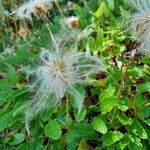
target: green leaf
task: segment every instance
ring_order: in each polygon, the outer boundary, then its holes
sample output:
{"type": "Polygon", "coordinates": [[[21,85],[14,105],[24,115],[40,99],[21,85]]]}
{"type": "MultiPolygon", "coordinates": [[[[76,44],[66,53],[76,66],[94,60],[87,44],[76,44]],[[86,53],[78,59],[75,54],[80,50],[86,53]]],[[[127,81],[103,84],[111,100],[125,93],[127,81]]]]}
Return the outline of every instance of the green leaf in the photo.
{"type": "Polygon", "coordinates": [[[118,103],[116,98],[112,97],[107,98],[103,99],[100,101],[101,103],[100,102],[101,106],[101,110],[103,114],[104,114],[111,111],[116,105],[117,107],[117,103],[118,103]]]}
{"type": "Polygon", "coordinates": [[[143,68],[135,67],[135,66],[130,70],[129,70],[128,74],[129,72],[129,76],[136,78],[137,77],[144,77],[145,75],[143,68]]]}
{"type": "Polygon", "coordinates": [[[17,109],[13,109],[13,114],[12,112],[13,116],[14,117],[19,114],[22,113],[23,113],[23,112],[27,107],[27,103],[23,104],[22,102],[22,105],[17,107],[17,109]]]}
{"type": "Polygon", "coordinates": [[[49,122],[46,126],[44,130],[45,134],[50,138],[55,140],[59,140],[57,139],[61,138],[62,132],[58,123],[56,120],[53,120],[49,121],[49,122]]]}
{"type": "Polygon", "coordinates": [[[25,138],[24,134],[20,133],[16,133],[13,137],[10,142],[11,145],[17,145],[23,142],[25,138]]]}
{"type": "Polygon", "coordinates": [[[136,135],[143,139],[147,139],[148,138],[147,134],[145,130],[137,119],[134,119],[131,125],[129,126],[128,127],[129,130],[136,135]]]}
{"type": "Polygon", "coordinates": [[[6,63],[9,62],[7,63],[15,65],[18,64],[22,64],[20,65],[25,64],[28,62],[31,62],[32,61],[34,57],[33,58],[33,53],[30,53],[32,52],[25,50],[27,49],[20,49],[22,50],[18,50],[13,54],[15,55],[8,55],[8,58],[7,56],[5,61],[6,63]]]}
{"type": "Polygon", "coordinates": [[[132,119],[127,117],[126,116],[122,114],[118,114],[118,116],[117,117],[120,122],[124,125],[131,124],[132,123],[132,119]]]}
{"type": "Polygon", "coordinates": [[[122,73],[117,67],[113,66],[110,66],[112,67],[108,69],[108,75],[109,73],[106,84],[107,85],[111,84],[112,86],[112,83],[117,85],[118,87],[118,82],[116,81],[119,81],[121,79],[122,73]]]}
{"type": "Polygon", "coordinates": [[[14,118],[13,117],[12,113],[11,112],[6,114],[5,114],[2,116],[0,116],[0,131],[4,130],[5,128],[10,127],[13,123],[14,118]]]}
{"type": "Polygon", "coordinates": [[[98,49],[96,49],[95,41],[93,37],[89,37],[87,43],[89,46],[90,50],[94,51],[98,49]]]}
{"type": "Polygon", "coordinates": [[[7,78],[7,80],[5,79],[1,80],[0,81],[0,89],[5,89],[8,90],[6,89],[11,87],[11,85],[8,80],[7,78]]]}
{"type": "Polygon", "coordinates": [[[107,91],[102,92],[99,98],[100,100],[100,104],[102,113],[104,114],[111,111],[113,108],[114,107],[116,106],[118,102],[114,95],[116,94],[114,94],[115,92],[115,87],[111,86],[106,90],[107,91]]]}
{"type": "Polygon", "coordinates": [[[33,142],[30,148],[30,150],[44,150],[44,146],[42,145],[43,144],[38,141],[34,142],[33,142]]]}
{"type": "Polygon", "coordinates": [[[150,64],[150,61],[149,57],[143,57],[141,60],[142,62],[146,64],[150,64]]]}
{"type": "Polygon", "coordinates": [[[108,98],[113,96],[115,92],[115,87],[114,86],[110,86],[108,89],[101,93],[100,98],[101,99],[103,99],[108,98]]]}
{"type": "Polygon", "coordinates": [[[138,92],[141,92],[139,93],[144,92],[150,91],[150,82],[145,83],[141,84],[138,86],[138,92]]]}
{"type": "Polygon", "coordinates": [[[124,112],[128,110],[130,104],[130,100],[128,98],[124,97],[123,98],[119,98],[118,103],[118,108],[124,112]]]}
{"type": "Polygon", "coordinates": [[[95,11],[94,16],[98,18],[102,16],[106,7],[105,8],[105,3],[103,1],[100,6],[96,12],[95,11]]]}
{"type": "Polygon", "coordinates": [[[134,103],[136,107],[140,107],[146,103],[147,102],[146,99],[141,93],[137,93],[134,98],[134,103]]]}
{"type": "Polygon", "coordinates": [[[14,84],[18,81],[17,74],[14,67],[12,66],[8,68],[7,75],[10,82],[10,83],[14,84]]]}
{"type": "Polygon", "coordinates": [[[105,146],[110,146],[116,142],[121,140],[123,137],[124,136],[121,132],[117,131],[112,131],[114,132],[110,131],[111,132],[105,134],[105,136],[104,134],[102,138],[105,146]]]}
{"type": "Polygon", "coordinates": [[[137,137],[132,135],[130,138],[130,141],[129,146],[128,146],[130,150],[143,150],[143,146],[140,138],[137,137]]]}
{"type": "Polygon", "coordinates": [[[71,97],[70,98],[72,107],[76,109],[78,109],[78,114],[79,114],[83,107],[83,103],[86,95],[86,93],[85,89],[81,86],[74,88],[72,92],[71,90],[70,93],[71,97]]]}
{"type": "Polygon", "coordinates": [[[48,107],[45,111],[41,112],[41,117],[44,122],[49,120],[51,117],[51,116],[53,113],[56,107],[53,105],[52,105],[48,107]]]}
{"type": "Polygon", "coordinates": [[[100,117],[100,116],[96,117],[92,120],[92,125],[96,131],[101,132],[99,133],[106,134],[107,132],[107,127],[104,122],[100,117]]]}
{"type": "Polygon", "coordinates": [[[131,136],[130,134],[125,134],[123,138],[119,141],[118,146],[119,146],[119,150],[125,150],[125,149],[129,144],[131,136]]]}
{"type": "Polygon", "coordinates": [[[83,139],[84,140],[96,140],[98,137],[98,135],[94,130],[90,124],[80,123],[75,123],[71,125],[68,132],[66,136],[67,148],[67,150],[75,150],[78,144],[79,140],[83,139]]]}
{"type": "Polygon", "coordinates": [[[86,115],[86,111],[87,113],[86,109],[82,109],[79,114],[75,111],[74,113],[76,121],[79,122],[83,121],[86,115]]]}
{"type": "Polygon", "coordinates": [[[147,119],[146,121],[145,119],[146,125],[147,123],[150,127],[150,119],[147,119]]]}
{"type": "Polygon", "coordinates": [[[29,150],[30,149],[30,145],[27,143],[21,143],[23,144],[19,144],[19,147],[18,145],[17,150],[29,150]]]}

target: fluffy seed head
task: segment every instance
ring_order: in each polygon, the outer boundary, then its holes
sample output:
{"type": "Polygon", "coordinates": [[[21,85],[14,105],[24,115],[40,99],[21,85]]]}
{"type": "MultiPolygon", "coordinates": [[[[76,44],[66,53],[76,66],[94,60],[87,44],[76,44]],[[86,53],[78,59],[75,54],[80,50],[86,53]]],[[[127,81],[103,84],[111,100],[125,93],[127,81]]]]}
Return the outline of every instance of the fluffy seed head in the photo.
{"type": "Polygon", "coordinates": [[[35,91],[36,95],[35,96],[29,105],[27,110],[25,114],[26,122],[27,123],[33,116],[44,108],[50,103],[56,104],[57,103],[64,97],[66,93],[75,97],[76,100],[78,105],[78,111],[80,112],[82,105],[81,99],[82,99],[80,94],[75,88],[76,85],[79,85],[84,82],[87,76],[93,73],[99,72],[100,70],[104,70],[102,66],[102,62],[99,58],[95,56],[87,55],[83,52],[79,52],[70,50],[68,46],[65,44],[59,43],[63,41],[61,40],[55,41],[53,38],[53,47],[51,50],[45,49],[42,50],[39,57],[40,57],[41,62],[34,71],[33,73],[36,77],[36,81],[34,82],[30,85],[31,89],[35,91]],[[56,97],[54,101],[52,101],[52,97],[56,97]]]}
{"type": "Polygon", "coordinates": [[[137,11],[135,14],[131,15],[130,19],[129,17],[128,25],[132,35],[133,39],[137,41],[139,45],[139,50],[144,53],[150,53],[150,1],[148,0],[132,0],[131,2],[137,11]]]}
{"type": "Polygon", "coordinates": [[[67,5],[69,9],[69,10],[73,10],[76,6],[76,4],[72,2],[69,1],[67,5]]]}
{"type": "Polygon", "coordinates": [[[33,14],[37,17],[41,18],[47,16],[49,13],[48,9],[49,11],[52,7],[52,4],[53,0],[29,0],[31,1],[27,2],[21,6],[20,6],[18,10],[14,11],[12,14],[16,13],[19,18],[27,18],[31,20],[31,14],[33,14]]]}
{"type": "Polygon", "coordinates": [[[75,28],[79,26],[79,18],[75,16],[70,16],[72,17],[64,18],[63,22],[67,25],[69,26],[67,27],[74,28],[75,28]]]}

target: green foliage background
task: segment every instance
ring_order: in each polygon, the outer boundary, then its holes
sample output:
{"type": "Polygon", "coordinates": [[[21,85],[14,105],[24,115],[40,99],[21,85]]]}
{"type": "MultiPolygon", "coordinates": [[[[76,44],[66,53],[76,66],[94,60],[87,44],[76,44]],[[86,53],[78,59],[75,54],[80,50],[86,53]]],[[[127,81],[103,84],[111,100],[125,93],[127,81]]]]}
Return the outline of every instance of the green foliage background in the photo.
{"type": "MultiPolygon", "coordinates": [[[[6,10],[5,12],[1,10],[0,17],[0,105],[0,149],[5,150],[9,149],[14,150],[61,150],[63,149],[72,150],[76,149],[81,150],[122,150],[126,149],[133,150],[148,150],[150,146],[150,105],[149,96],[150,86],[149,69],[150,61],[149,57],[141,54],[129,58],[125,56],[125,52],[129,52],[134,48],[134,41],[131,41],[129,33],[124,25],[126,17],[133,10],[129,6],[126,0],[93,0],[73,1],[77,4],[75,10],[71,11],[67,11],[67,1],[59,1],[60,5],[65,12],[65,16],[76,15],[80,18],[80,24],[79,28],[82,30],[92,24],[94,28],[93,33],[88,37],[84,39],[79,43],[78,48],[81,51],[85,51],[86,47],[90,49],[92,53],[97,54],[103,59],[109,74],[105,73],[100,73],[93,77],[88,77],[92,84],[88,87],[84,85],[77,88],[83,96],[84,107],[78,116],[74,102],[74,98],[70,97],[69,108],[69,121],[66,117],[66,102],[64,98],[61,105],[57,107],[49,106],[45,111],[40,114],[31,122],[30,127],[31,137],[29,137],[25,129],[24,120],[24,111],[26,102],[29,101],[31,94],[26,85],[30,82],[30,78],[25,74],[24,70],[34,67],[38,61],[38,53],[42,47],[46,48],[50,48],[51,44],[51,38],[47,30],[44,21],[34,18],[32,23],[27,23],[29,29],[27,38],[25,40],[17,34],[20,24],[23,25],[22,21],[14,19],[14,16],[8,15],[14,8],[14,3],[20,5],[22,1],[13,0],[1,1],[0,2],[6,10]],[[15,49],[11,53],[6,52],[6,48],[15,49]]],[[[57,33],[60,28],[60,21],[61,17],[55,5],[47,22],[50,26],[53,33],[57,33]]]]}

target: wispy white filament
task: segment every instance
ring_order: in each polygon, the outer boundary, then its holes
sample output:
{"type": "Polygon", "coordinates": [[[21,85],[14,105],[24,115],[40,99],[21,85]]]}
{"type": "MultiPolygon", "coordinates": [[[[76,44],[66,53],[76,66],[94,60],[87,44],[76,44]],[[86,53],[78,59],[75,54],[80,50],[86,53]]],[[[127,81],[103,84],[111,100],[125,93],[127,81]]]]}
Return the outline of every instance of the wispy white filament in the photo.
{"type": "Polygon", "coordinates": [[[131,17],[129,19],[128,23],[130,30],[132,34],[133,39],[137,41],[139,45],[138,49],[142,52],[145,53],[150,53],[150,1],[148,0],[132,0],[131,2],[137,11],[135,14],[131,15],[131,17]]]}
{"type": "Polygon", "coordinates": [[[39,7],[44,11],[45,11],[50,7],[52,6],[52,2],[55,0],[30,0],[28,1],[18,8],[19,9],[15,11],[11,14],[16,13],[19,18],[26,18],[31,19],[31,14],[34,14],[36,17],[36,9],[34,8],[39,7]]]}
{"type": "Polygon", "coordinates": [[[75,97],[77,104],[79,104],[78,108],[78,112],[80,112],[82,107],[81,98],[82,100],[80,93],[75,89],[75,85],[79,85],[84,82],[85,82],[85,78],[89,75],[98,72],[105,69],[102,66],[102,60],[97,57],[89,55],[87,55],[83,52],[71,51],[68,46],[68,45],[62,42],[62,38],[60,41],[58,37],[54,39],[53,40],[53,47],[51,50],[47,49],[43,49],[40,54],[39,56],[41,63],[37,67],[33,73],[36,77],[36,81],[31,84],[30,86],[33,91],[35,91],[36,94],[30,104],[29,104],[25,114],[26,124],[28,127],[28,123],[32,118],[32,117],[43,109],[49,104],[56,104],[64,97],[66,93],[71,95],[75,97]],[[53,102],[52,97],[56,97],[54,101],[53,102]]]}

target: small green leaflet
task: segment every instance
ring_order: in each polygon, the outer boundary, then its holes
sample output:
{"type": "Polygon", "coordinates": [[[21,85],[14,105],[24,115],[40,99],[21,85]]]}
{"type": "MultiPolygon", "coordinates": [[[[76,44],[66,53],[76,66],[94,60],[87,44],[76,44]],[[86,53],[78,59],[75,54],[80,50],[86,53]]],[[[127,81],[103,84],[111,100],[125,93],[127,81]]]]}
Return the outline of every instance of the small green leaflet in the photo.
{"type": "Polygon", "coordinates": [[[121,140],[123,137],[124,136],[121,132],[117,131],[113,131],[113,133],[111,130],[110,132],[104,135],[103,136],[102,138],[104,142],[105,147],[106,146],[110,146],[116,142],[121,140]]]}
{"type": "Polygon", "coordinates": [[[102,119],[98,116],[99,117],[95,117],[92,121],[92,125],[96,131],[101,132],[99,133],[106,134],[107,132],[107,127],[102,119]]]}
{"type": "Polygon", "coordinates": [[[57,139],[61,138],[62,132],[58,123],[56,120],[53,120],[49,121],[49,122],[46,126],[44,130],[45,134],[50,138],[55,140],[59,140],[57,139]]]}
{"type": "Polygon", "coordinates": [[[104,114],[111,111],[118,103],[118,102],[115,96],[114,97],[115,93],[114,95],[115,91],[115,87],[111,86],[112,87],[109,87],[106,91],[102,92],[99,98],[100,100],[100,104],[102,113],[104,114]]]}

